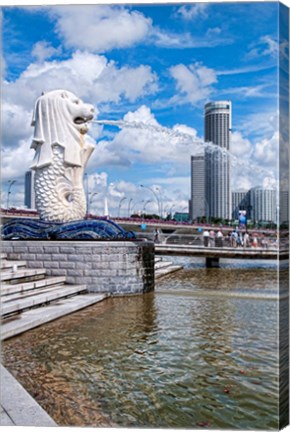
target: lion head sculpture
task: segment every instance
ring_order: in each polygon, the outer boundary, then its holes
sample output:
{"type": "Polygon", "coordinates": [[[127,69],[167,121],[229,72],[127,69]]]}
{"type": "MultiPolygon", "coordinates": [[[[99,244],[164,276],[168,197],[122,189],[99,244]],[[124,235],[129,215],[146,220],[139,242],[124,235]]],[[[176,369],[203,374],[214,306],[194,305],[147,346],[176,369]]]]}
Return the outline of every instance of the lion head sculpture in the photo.
{"type": "MultiPolygon", "coordinates": [[[[88,130],[87,122],[93,119],[94,109],[92,105],[85,103],[72,93],[64,90],[55,90],[44,94],[37,99],[34,110],[32,124],[35,128],[31,148],[35,149],[35,157],[31,168],[35,169],[52,164],[52,146],[57,144],[64,148],[64,163],[69,166],[83,166],[82,154],[83,142],[82,137],[88,130]]],[[[90,153],[94,150],[92,148],[90,153]]]]}

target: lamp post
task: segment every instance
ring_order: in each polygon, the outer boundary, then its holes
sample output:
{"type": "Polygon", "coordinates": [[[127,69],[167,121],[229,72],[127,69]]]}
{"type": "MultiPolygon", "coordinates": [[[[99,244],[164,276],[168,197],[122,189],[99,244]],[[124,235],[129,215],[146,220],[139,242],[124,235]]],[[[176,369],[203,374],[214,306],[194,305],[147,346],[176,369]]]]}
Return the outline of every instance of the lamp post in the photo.
{"type": "Polygon", "coordinates": [[[94,197],[99,194],[97,192],[93,192],[95,193],[92,193],[88,201],[87,206],[87,212],[89,215],[90,211],[90,206],[92,202],[94,197]]]}
{"type": "Polygon", "coordinates": [[[128,217],[130,217],[130,207],[133,200],[133,198],[130,198],[128,205],[128,217]]]}
{"type": "Polygon", "coordinates": [[[170,213],[169,211],[170,215],[170,220],[172,220],[172,211],[175,206],[174,204],[173,204],[170,209],[170,213]]]}
{"type": "Polygon", "coordinates": [[[143,214],[145,214],[145,209],[148,203],[149,205],[149,203],[153,201],[151,200],[147,200],[144,205],[143,208],[143,214]]]}
{"type": "Polygon", "coordinates": [[[17,181],[15,180],[10,180],[8,181],[9,187],[8,185],[7,200],[7,209],[9,209],[9,202],[11,191],[12,185],[17,181]]]}
{"type": "Polygon", "coordinates": [[[88,215],[89,209],[89,192],[88,177],[88,173],[86,173],[84,174],[85,186],[86,202],[86,216],[88,215]]]}
{"type": "Polygon", "coordinates": [[[158,213],[159,217],[161,217],[160,210],[160,202],[158,197],[156,193],[152,188],[145,186],[141,184],[140,187],[147,189],[152,192],[157,202],[158,208],[158,213]]]}
{"type": "Polygon", "coordinates": [[[126,196],[122,198],[121,199],[119,203],[118,210],[118,217],[120,217],[120,213],[121,207],[122,202],[126,200],[128,198],[126,196]]]}
{"type": "Polygon", "coordinates": [[[144,200],[140,201],[138,201],[132,206],[132,210],[131,211],[133,215],[133,211],[137,204],[140,204],[144,202],[144,200]]]}

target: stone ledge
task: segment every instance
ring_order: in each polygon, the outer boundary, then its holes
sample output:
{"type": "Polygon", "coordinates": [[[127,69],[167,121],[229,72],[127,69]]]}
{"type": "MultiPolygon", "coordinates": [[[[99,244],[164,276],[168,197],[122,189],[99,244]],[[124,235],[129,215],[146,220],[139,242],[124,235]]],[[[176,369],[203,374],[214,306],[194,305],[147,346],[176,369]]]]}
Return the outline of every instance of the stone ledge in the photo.
{"type": "Polygon", "coordinates": [[[50,427],[57,427],[57,425],[54,421],[38,404],[21,385],[10,373],[3,365],[0,365],[1,385],[1,426],[5,425],[16,426],[27,426],[50,427]]]}

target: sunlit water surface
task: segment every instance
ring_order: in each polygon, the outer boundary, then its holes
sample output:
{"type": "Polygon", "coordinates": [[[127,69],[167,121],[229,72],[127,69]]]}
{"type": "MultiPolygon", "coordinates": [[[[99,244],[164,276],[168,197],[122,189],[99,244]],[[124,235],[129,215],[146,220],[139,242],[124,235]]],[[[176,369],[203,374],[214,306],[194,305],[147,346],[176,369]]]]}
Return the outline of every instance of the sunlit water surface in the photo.
{"type": "Polygon", "coordinates": [[[140,427],[269,429],[277,428],[278,381],[277,328],[278,307],[276,299],[277,289],[276,262],[268,264],[248,261],[242,263],[230,262],[224,263],[220,269],[205,269],[202,260],[182,259],[185,269],[159,281],[156,286],[156,291],[142,296],[109,299],[99,304],[29,332],[4,343],[2,349],[5,364],[55,420],[60,425],[90,426],[115,425],[126,427],[140,427]],[[252,293],[253,298],[240,298],[239,293],[252,293]],[[267,293],[268,299],[263,299],[263,293],[267,293]]]}

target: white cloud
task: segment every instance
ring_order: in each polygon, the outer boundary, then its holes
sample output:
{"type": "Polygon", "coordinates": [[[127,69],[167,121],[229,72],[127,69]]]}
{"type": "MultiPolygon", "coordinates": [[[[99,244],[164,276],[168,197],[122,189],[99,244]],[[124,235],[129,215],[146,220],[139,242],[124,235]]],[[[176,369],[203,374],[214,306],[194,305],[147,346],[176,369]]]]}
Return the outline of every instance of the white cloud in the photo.
{"type": "MultiPolygon", "coordinates": [[[[142,65],[136,68],[123,67],[119,68],[114,62],[110,62],[103,56],[76,51],[70,59],[59,61],[49,61],[31,64],[19,77],[16,81],[4,82],[2,88],[2,117],[3,143],[5,147],[17,147],[21,140],[28,140],[33,131],[31,127],[32,114],[35,101],[43,91],[49,91],[58,88],[64,88],[76,94],[86,102],[95,104],[104,103],[119,103],[124,99],[133,102],[141,96],[156,91],[156,77],[149,67],[142,65]]],[[[98,137],[101,131],[100,127],[93,126],[93,137],[98,137]]],[[[96,106],[96,116],[98,111],[96,106]]],[[[116,162],[120,162],[117,157],[116,162]]]]}
{"type": "Polygon", "coordinates": [[[249,52],[247,53],[246,58],[247,60],[252,59],[259,58],[259,59],[263,56],[268,56],[272,57],[276,59],[278,55],[279,49],[279,45],[277,41],[270,36],[266,35],[259,38],[258,42],[256,42],[251,44],[249,48],[250,48],[249,52]]]}
{"type": "Polygon", "coordinates": [[[251,156],[252,150],[252,145],[250,141],[242,136],[241,132],[237,131],[236,131],[231,134],[231,153],[238,157],[240,157],[247,158],[251,156]]]}
{"type": "Polygon", "coordinates": [[[275,169],[277,164],[279,152],[279,133],[275,132],[271,138],[265,138],[255,144],[254,156],[257,161],[263,166],[264,165],[272,167],[272,169],[275,169]]]}
{"type": "Polygon", "coordinates": [[[188,5],[184,5],[178,8],[176,12],[176,16],[180,17],[185,20],[194,20],[197,18],[201,19],[206,18],[207,18],[208,14],[208,9],[209,5],[205,3],[196,3],[194,4],[188,5]]]}
{"type": "Polygon", "coordinates": [[[184,164],[189,167],[189,156],[200,149],[203,144],[201,138],[198,137],[196,130],[185,125],[176,125],[171,129],[164,128],[158,123],[150,109],[144,105],[134,112],[129,112],[124,116],[124,120],[121,124],[122,128],[111,141],[101,141],[97,146],[97,152],[100,156],[95,162],[99,166],[107,164],[130,165],[140,162],[143,164],[154,165],[161,169],[168,164],[174,165],[176,171],[182,169],[184,172],[184,164]]]}
{"type": "Polygon", "coordinates": [[[96,5],[87,5],[84,8],[82,5],[68,6],[51,8],[51,16],[57,20],[56,29],[67,47],[76,49],[89,50],[96,53],[105,52],[117,48],[127,48],[145,39],[151,29],[152,24],[151,19],[147,18],[142,14],[136,11],[130,11],[122,6],[96,5]]]}
{"type": "Polygon", "coordinates": [[[33,150],[29,150],[30,146],[30,142],[24,140],[20,140],[18,146],[12,150],[8,148],[2,148],[1,157],[1,173],[2,181],[5,181],[11,179],[23,178],[25,172],[30,169],[34,154],[33,150]]]}
{"type": "Polygon", "coordinates": [[[33,57],[35,57],[38,62],[43,62],[43,61],[61,53],[61,49],[59,48],[55,48],[48,42],[44,40],[45,41],[40,41],[38,42],[34,45],[31,53],[33,57]]]}
{"type": "Polygon", "coordinates": [[[176,86],[180,94],[171,99],[173,101],[183,103],[188,103],[195,104],[200,101],[204,100],[209,97],[213,90],[212,85],[217,82],[217,77],[214,70],[196,62],[188,67],[183,64],[170,67],[170,72],[172,76],[176,81],[176,86]]]}

